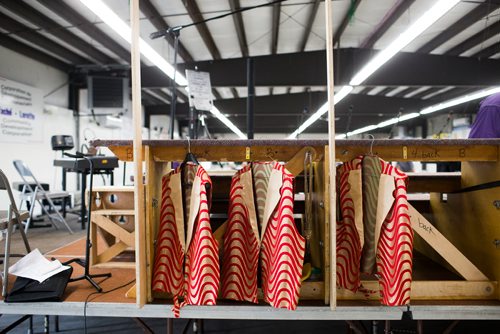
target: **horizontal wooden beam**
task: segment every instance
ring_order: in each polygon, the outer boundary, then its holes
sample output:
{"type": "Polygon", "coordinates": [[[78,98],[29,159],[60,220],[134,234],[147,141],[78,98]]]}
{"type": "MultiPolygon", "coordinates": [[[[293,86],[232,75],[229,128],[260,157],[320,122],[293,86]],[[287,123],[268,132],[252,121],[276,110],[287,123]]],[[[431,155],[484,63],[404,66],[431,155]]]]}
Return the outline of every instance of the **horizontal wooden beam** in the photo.
{"type": "MultiPolygon", "coordinates": [[[[372,153],[387,161],[422,161],[427,162],[450,161],[498,161],[499,155],[500,140],[496,139],[439,140],[427,139],[399,140],[387,140],[337,140],[336,145],[336,156],[338,161],[349,161],[358,156],[372,153]]],[[[190,144],[192,153],[201,161],[250,161],[267,160],[288,161],[304,146],[311,146],[319,153],[327,144],[327,140],[192,140],[190,144]],[[250,159],[247,158],[247,148],[250,148],[250,159]]],[[[150,140],[143,141],[143,145],[151,147],[155,161],[183,161],[187,152],[188,140],[150,140]]],[[[132,142],[128,140],[94,140],[91,145],[109,147],[122,161],[132,161],[132,142]]],[[[323,155],[319,155],[316,159],[322,159],[323,155]]]]}
{"type": "MultiPolygon", "coordinates": [[[[446,299],[457,300],[470,300],[493,299],[497,299],[497,293],[498,285],[496,281],[413,281],[411,285],[411,293],[410,298],[413,300],[442,300],[446,299]]],[[[337,295],[339,300],[362,300],[366,299],[373,300],[377,300],[380,298],[378,293],[371,294],[367,297],[364,293],[360,292],[356,293],[343,289],[339,289],[337,295]]],[[[374,291],[379,291],[379,283],[376,281],[362,281],[363,288],[374,291]]]]}

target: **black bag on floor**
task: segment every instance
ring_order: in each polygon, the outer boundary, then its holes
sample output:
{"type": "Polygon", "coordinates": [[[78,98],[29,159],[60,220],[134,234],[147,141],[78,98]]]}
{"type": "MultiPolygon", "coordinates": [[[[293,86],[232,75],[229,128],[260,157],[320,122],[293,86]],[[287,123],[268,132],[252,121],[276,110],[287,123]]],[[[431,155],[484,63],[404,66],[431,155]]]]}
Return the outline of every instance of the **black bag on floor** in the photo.
{"type": "Polygon", "coordinates": [[[72,266],[70,268],[50,277],[41,283],[35,280],[21,277],[17,277],[13,287],[6,297],[4,302],[60,302],[73,271],[72,266]]]}

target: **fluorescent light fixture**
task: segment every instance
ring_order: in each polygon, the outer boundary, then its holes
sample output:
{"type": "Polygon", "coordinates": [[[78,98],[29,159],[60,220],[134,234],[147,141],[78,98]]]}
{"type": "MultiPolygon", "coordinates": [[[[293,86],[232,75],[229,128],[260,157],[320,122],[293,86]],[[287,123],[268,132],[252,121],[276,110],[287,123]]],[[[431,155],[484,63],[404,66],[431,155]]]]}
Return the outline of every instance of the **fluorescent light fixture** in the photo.
{"type": "MultiPolygon", "coordinates": [[[[347,136],[349,136],[366,132],[373,130],[377,128],[382,128],[396,123],[401,122],[418,117],[422,115],[429,114],[441,110],[464,103],[474,100],[482,98],[500,92],[500,87],[494,87],[489,89],[483,90],[470,94],[438,104],[428,107],[422,110],[418,114],[417,112],[404,115],[398,118],[393,118],[382,122],[376,125],[377,126],[372,125],[361,128],[348,133],[347,132],[347,136]]],[[[341,134],[337,136],[336,135],[336,139],[341,139],[347,137],[343,134],[341,134]]]]}
{"type": "Polygon", "coordinates": [[[377,126],[375,125],[369,125],[352,131],[347,133],[347,136],[350,136],[363,133],[368,132],[377,128],[377,126]]]}
{"type": "MultiPolygon", "coordinates": [[[[352,78],[347,87],[351,87],[349,91],[344,95],[348,95],[352,91],[353,87],[361,84],[377,70],[394,56],[398,52],[406,46],[446,13],[457,4],[460,0],[440,0],[426,12],[413,24],[393,41],[388,47],[381,51],[352,78]]],[[[307,122],[317,114],[315,114],[303,124],[293,133],[287,138],[291,139],[296,138],[296,136],[302,132],[322,115],[320,115],[310,122],[307,122]]],[[[325,112],[321,107],[316,113],[321,112],[319,111],[325,112]]],[[[349,136],[350,132],[346,135],[349,136]]]]}
{"type": "Polygon", "coordinates": [[[242,139],[247,139],[247,136],[240,131],[225,115],[223,115],[214,105],[210,111],[215,117],[216,117],[229,128],[242,139]]]}
{"type": "MultiPolygon", "coordinates": [[[[287,138],[289,139],[293,139],[295,138],[328,111],[328,102],[323,105],[310,117],[296,130],[287,138]]],[[[334,105],[338,103],[343,99],[353,90],[353,86],[343,86],[338,93],[334,95],[334,105]]]]}
{"type": "MultiPolygon", "coordinates": [[[[123,39],[130,44],[131,42],[131,28],[112,10],[100,0],[80,0],[83,5],[84,5],[97,16],[123,39]]],[[[144,40],[140,37],[140,51],[143,56],[156,66],[169,77],[173,79],[175,70],[173,66],[170,64],[144,40]]],[[[247,137],[225,116],[214,106],[210,112],[242,139],[247,137]]],[[[177,71],[175,78],[177,85],[187,88],[187,80],[183,74],[177,71]]]]}
{"type": "Polygon", "coordinates": [[[429,114],[441,110],[457,105],[464,103],[484,97],[500,92],[500,87],[495,87],[490,89],[480,91],[470,94],[465,95],[461,97],[454,99],[435,105],[426,108],[420,111],[420,115],[429,114]]]}
{"type": "Polygon", "coordinates": [[[393,41],[390,45],[380,52],[366,65],[352,78],[349,84],[354,86],[359,85],[362,83],[378,69],[389,60],[398,52],[406,46],[447,12],[457,4],[461,0],[440,0],[426,12],[413,24],[393,41]]]}
{"type": "Polygon", "coordinates": [[[418,117],[421,115],[419,113],[415,112],[416,113],[412,113],[389,119],[378,124],[377,123],[377,128],[383,128],[383,127],[398,123],[399,122],[405,121],[414,118],[418,117]]]}
{"type": "MultiPolygon", "coordinates": [[[[112,10],[100,0],[80,0],[83,4],[97,16],[129,44],[131,43],[131,28],[112,10]]],[[[174,67],[170,64],[148,44],[140,37],[140,51],[142,55],[156,66],[168,76],[173,79],[174,73],[174,67]]],[[[180,86],[187,86],[187,81],[184,75],[178,72],[176,73],[176,83],[180,86]]]]}

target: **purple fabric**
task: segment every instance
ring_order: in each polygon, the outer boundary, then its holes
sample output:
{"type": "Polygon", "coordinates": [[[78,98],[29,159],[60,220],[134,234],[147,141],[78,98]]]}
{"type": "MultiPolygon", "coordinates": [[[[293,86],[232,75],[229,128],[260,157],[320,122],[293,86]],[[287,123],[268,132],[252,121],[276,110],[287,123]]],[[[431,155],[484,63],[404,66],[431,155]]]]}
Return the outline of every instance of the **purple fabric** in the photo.
{"type": "Polygon", "coordinates": [[[472,126],[470,131],[469,138],[500,138],[500,93],[489,96],[480,103],[480,107],[475,121],[472,126]]]}

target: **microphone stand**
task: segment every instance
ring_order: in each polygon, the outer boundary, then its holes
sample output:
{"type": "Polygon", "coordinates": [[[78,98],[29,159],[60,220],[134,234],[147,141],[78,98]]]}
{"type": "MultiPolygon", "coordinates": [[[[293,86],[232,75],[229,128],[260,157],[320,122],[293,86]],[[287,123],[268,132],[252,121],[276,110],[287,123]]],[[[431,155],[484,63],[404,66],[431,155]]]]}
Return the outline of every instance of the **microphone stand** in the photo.
{"type": "MultiPolygon", "coordinates": [[[[84,158],[89,164],[90,175],[89,194],[89,205],[87,215],[87,225],[86,240],[85,255],[85,259],[75,258],[68,261],[63,264],[68,265],[72,263],[76,263],[84,268],[84,274],[75,278],[71,278],[68,282],[73,282],[85,279],[91,283],[98,292],[102,292],[102,288],[94,280],[94,278],[104,277],[107,278],[111,277],[111,273],[97,274],[90,274],[89,266],[90,264],[90,249],[92,246],[90,239],[91,218],[92,200],[93,178],[93,164],[92,160],[80,152],[76,152],[76,154],[64,153],[64,155],[73,158],[84,158]]],[[[82,199],[82,205],[84,205],[84,199],[82,199]]]]}

